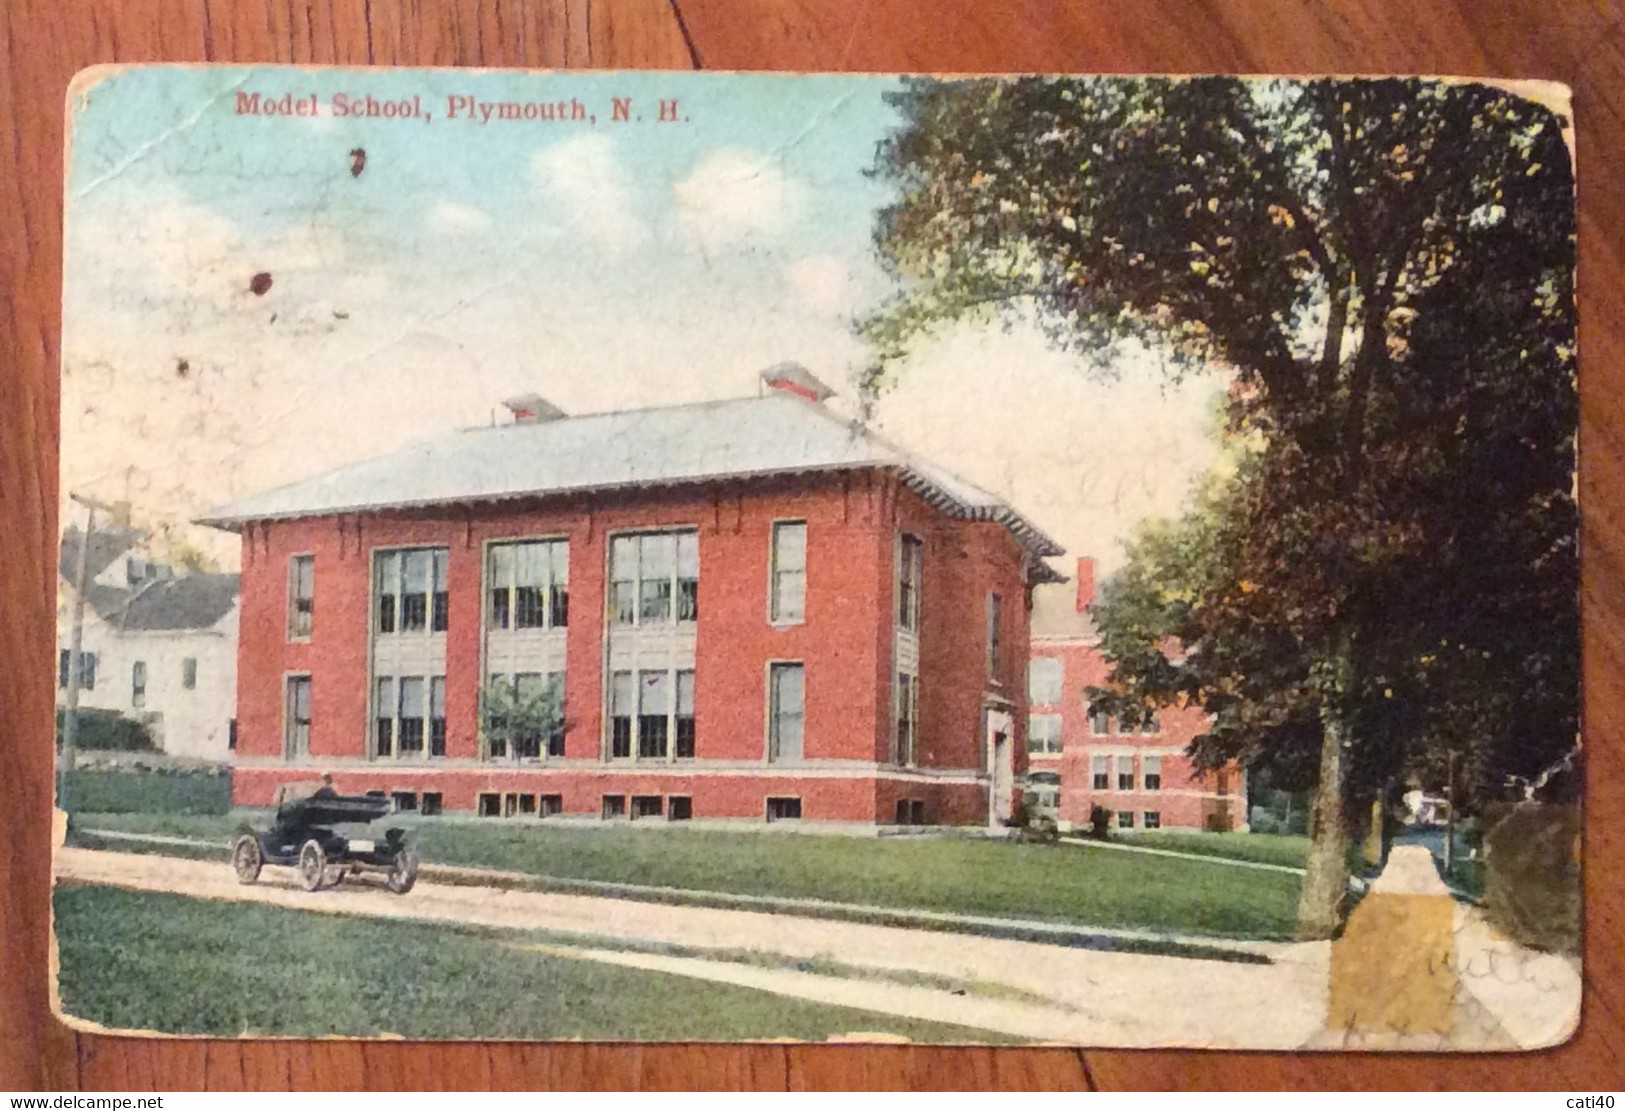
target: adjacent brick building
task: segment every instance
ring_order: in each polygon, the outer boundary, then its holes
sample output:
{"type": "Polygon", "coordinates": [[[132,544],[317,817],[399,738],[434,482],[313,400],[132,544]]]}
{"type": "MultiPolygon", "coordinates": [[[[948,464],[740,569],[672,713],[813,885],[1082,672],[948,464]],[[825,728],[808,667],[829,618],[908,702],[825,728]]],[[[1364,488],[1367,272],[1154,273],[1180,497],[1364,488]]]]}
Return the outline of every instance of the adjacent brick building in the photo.
{"type": "Polygon", "coordinates": [[[1171,708],[1159,712],[1152,727],[1124,730],[1119,721],[1092,708],[1087,690],[1108,683],[1111,668],[1099,650],[1099,639],[1089,613],[1095,583],[1092,560],[1079,560],[1075,607],[1040,606],[1036,614],[1029,669],[1028,772],[1025,791],[1029,803],[1053,811],[1064,829],[1088,828],[1094,805],[1110,812],[1112,828],[1242,830],[1247,822],[1245,779],[1236,767],[1201,774],[1184,753],[1191,740],[1206,730],[1206,716],[1197,708],[1171,708]]]}
{"type": "Polygon", "coordinates": [[[1042,563],[1061,549],[999,499],[902,451],[825,409],[826,389],[798,367],[764,373],[763,397],[568,418],[534,396],[509,402],[513,423],[465,431],[225,506],[205,522],[242,533],[242,628],[239,655],[236,802],[266,805],[280,784],[328,772],[342,792],[387,791],[406,807],[487,814],[980,824],[1008,815],[1025,769],[1025,686],[1031,586],[1060,578],[1042,563]],[[517,733],[492,714],[497,703],[548,690],[563,702],[562,722],[517,733]]]}

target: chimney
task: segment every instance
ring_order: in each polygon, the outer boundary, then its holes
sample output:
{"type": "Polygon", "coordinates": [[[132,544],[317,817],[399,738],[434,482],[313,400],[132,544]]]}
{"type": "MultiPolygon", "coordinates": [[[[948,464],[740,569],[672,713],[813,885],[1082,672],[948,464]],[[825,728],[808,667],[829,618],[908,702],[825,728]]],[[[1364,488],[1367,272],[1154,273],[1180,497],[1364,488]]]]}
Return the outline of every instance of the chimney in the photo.
{"type": "Polygon", "coordinates": [[[507,399],[502,403],[511,415],[513,424],[533,424],[547,422],[564,418],[567,414],[536,393],[528,393],[507,399]]]}
{"type": "Polygon", "coordinates": [[[814,403],[820,403],[836,393],[799,364],[787,361],[774,365],[761,373],[761,381],[767,388],[793,395],[814,403]]]}
{"type": "Polygon", "coordinates": [[[1077,612],[1084,612],[1092,605],[1095,595],[1095,560],[1091,557],[1079,557],[1077,564],[1077,612]]]}

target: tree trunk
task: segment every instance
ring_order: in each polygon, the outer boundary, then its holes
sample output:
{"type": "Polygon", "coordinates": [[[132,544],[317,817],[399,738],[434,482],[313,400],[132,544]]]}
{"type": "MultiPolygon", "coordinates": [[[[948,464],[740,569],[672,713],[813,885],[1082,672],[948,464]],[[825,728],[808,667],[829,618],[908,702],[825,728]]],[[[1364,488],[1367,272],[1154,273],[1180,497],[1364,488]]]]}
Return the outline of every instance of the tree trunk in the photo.
{"type": "Polygon", "coordinates": [[[1298,910],[1298,936],[1304,940],[1330,939],[1342,923],[1349,879],[1347,856],[1349,841],[1343,812],[1348,749],[1353,740],[1345,711],[1345,696],[1352,684],[1352,653],[1346,638],[1340,641],[1324,665],[1320,715],[1323,733],[1319,778],[1310,821],[1310,843],[1298,910]]]}

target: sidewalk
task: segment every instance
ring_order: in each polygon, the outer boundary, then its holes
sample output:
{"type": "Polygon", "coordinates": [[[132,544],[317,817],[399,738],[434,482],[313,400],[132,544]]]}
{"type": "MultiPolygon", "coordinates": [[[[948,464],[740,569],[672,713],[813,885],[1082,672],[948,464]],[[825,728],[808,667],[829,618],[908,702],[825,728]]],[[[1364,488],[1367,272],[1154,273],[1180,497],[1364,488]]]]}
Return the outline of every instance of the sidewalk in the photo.
{"type": "Polygon", "coordinates": [[[1576,961],[1523,948],[1499,934],[1478,909],[1460,905],[1440,878],[1426,846],[1401,844],[1391,851],[1386,867],[1351,915],[1343,936],[1332,944],[1327,1029],[1313,1044],[1317,1048],[1412,1050],[1508,1050],[1540,1048],[1562,1043],[1578,1025],[1582,983],[1576,961]]]}

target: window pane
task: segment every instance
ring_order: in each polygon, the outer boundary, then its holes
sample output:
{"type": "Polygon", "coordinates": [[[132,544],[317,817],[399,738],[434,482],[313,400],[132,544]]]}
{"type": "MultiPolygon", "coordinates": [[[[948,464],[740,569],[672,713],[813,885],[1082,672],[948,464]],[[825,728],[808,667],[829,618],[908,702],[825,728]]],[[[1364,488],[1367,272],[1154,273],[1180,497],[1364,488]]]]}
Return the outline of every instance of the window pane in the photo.
{"type": "Polygon", "coordinates": [[[430,679],[430,754],[434,756],[444,756],[446,734],[445,677],[437,676],[430,679]]]}
{"type": "Polygon", "coordinates": [[[700,543],[699,533],[678,533],[678,620],[700,620],[700,543]]]}
{"type": "Polygon", "coordinates": [[[695,754],[694,683],[696,675],[692,670],[677,671],[676,757],[681,758],[693,758],[695,754]]]}
{"type": "Polygon", "coordinates": [[[425,736],[425,680],[420,677],[401,678],[399,685],[399,747],[402,754],[423,752],[425,736]]]}
{"type": "Polygon", "coordinates": [[[558,628],[566,627],[568,619],[568,542],[559,541],[548,544],[550,567],[549,605],[551,627],[558,628]]]}
{"type": "Polygon", "coordinates": [[[672,687],[669,671],[645,671],[640,674],[640,714],[668,714],[672,708],[672,687]]]}
{"type": "Polygon", "coordinates": [[[565,755],[565,719],[564,715],[565,703],[565,674],[561,672],[550,672],[546,678],[546,687],[553,710],[553,718],[547,733],[547,752],[549,756],[561,757],[565,755]]]}
{"type": "Polygon", "coordinates": [[[636,618],[636,583],[638,559],[637,541],[635,537],[617,537],[612,541],[611,556],[611,605],[614,621],[620,624],[633,624],[636,618]]]}
{"type": "Polygon", "coordinates": [[[669,534],[653,534],[639,537],[640,581],[639,622],[644,623],[659,623],[672,620],[672,596],[676,565],[676,536],[669,534]]]}
{"type": "Polygon", "coordinates": [[[488,622],[491,629],[506,629],[510,627],[511,615],[510,603],[515,564],[513,546],[506,544],[492,546],[489,550],[486,587],[489,604],[488,622]]]}
{"type": "Polygon", "coordinates": [[[631,754],[631,731],[633,704],[633,677],[631,672],[623,671],[613,673],[611,683],[611,757],[628,758],[631,754]]]}
{"type": "Polygon", "coordinates": [[[672,584],[670,579],[652,579],[644,578],[641,583],[639,614],[640,623],[657,623],[669,621],[671,617],[671,602],[672,584]]]}
{"type": "Polygon", "coordinates": [[[686,532],[677,535],[676,567],[677,577],[685,579],[697,579],[699,575],[698,533],[686,532]]]}
{"type": "Polygon", "coordinates": [[[390,755],[393,751],[394,721],[395,717],[394,682],[391,677],[380,677],[375,683],[375,732],[374,737],[376,754],[380,756],[390,755]]]}
{"type": "Polygon", "coordinates": [[[1060,704],[1062,700],[1063,672],[1062,660],[1050,658],[1034,658],[1029,664],[1029,702],[1034,705],[1050,706],[1060,704]]]}
{"type": "Polygon", "coordinates": [[[402,552],[402,567],[403,587],[405,592],[427,592],[430,585],[430,552],[421,549],[402,552]]]}
{"type": "Polygon", "coordinates": [[[772,686],[771,697],[772,704],[770,750],[771,758],[781,760],[801,759],[803,744],[804,706],[804,670],[801,664],[777,664],[772,666],[771,682],[772,686]]]}
{"type": "Polygon", "coordinates": [[[676,569],[676,537],[671,534],[652,534],[639,537],[640,557],[640,574],[643,579],[672,577],[676,569]]]}

